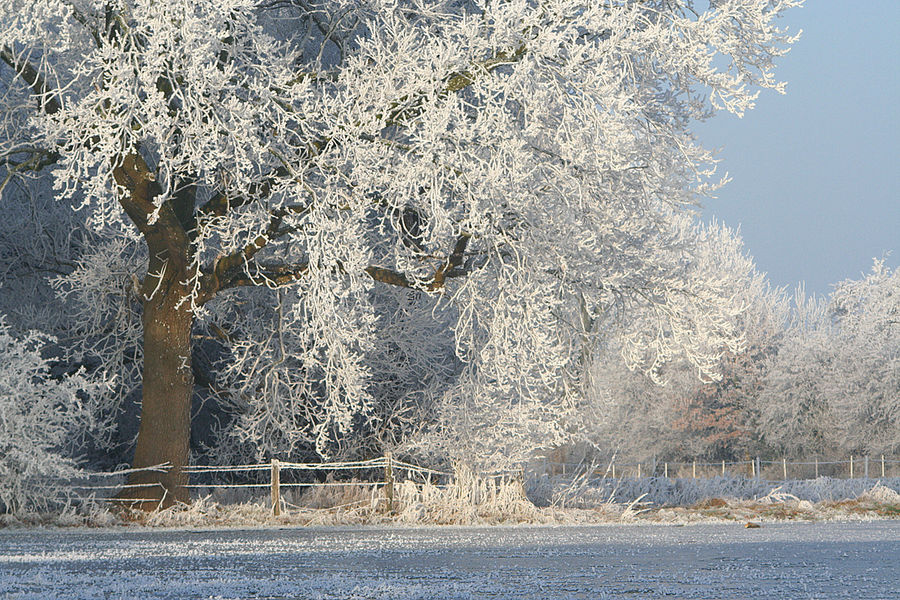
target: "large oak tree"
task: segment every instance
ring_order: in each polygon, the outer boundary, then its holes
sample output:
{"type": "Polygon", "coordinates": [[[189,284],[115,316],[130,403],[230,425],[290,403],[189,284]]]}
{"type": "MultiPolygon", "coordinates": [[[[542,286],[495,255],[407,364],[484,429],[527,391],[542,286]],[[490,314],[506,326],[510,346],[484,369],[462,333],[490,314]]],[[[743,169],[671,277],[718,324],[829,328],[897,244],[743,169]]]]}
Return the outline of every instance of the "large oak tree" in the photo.
{"type": "MultiPolygon", "coordinates": [[[[546,444],[566,435],[559,418],[579,397],[586,356],[616,315],[636,308],[652,316],[644,330],[628,332],[622,343],[630,364],[654,368],[680,352],[708,372],[722,351],[740,345],[732,314],[741,309],[729,288],[743,274],[698,267],[692,206],[711,189],[712,157],[694,142],[689,126],[723,108],[739,114],[751,107],[758,88],[778,88],[771,63],[793,40],[775,21],[795,0],[665,0],[602,2],[566,0],[3,0],[0,4],[0,53],[14,79],[5,88],[3,153],[7,175],[51,167],[58,197],[74,202],[96,238],[95,258],[129,251],[141,261],[133,273],[142,322],[142,413],[133,466],[171,463],[168,473],[142,472],[131,483],[159,483],[133,492],[149,499],[186,499],[184,466],[189,462],[193,338],[200,327],[228,341],[229,393],[244,407],[237,432],[266,449],[276,437],[284,450],[305,439],[324,454],[397,392],[388,383],[416,378],[430,383],[409,397],[414,405],[429,397],[452,422],[434,426],[444,441],[485,426],[485,417],[469,423],[465,403],[491,408],[487,418],[513,436],[539,433],[546,444]],[[450,358],[434,346],[435,329],[424,324],[430,314],[450,345],[450,358]],[[400,297],[384,286],[411,290],[400,297]]],[[[91,286],[90,268],[73,271],[71,285],[91,286]]]]}

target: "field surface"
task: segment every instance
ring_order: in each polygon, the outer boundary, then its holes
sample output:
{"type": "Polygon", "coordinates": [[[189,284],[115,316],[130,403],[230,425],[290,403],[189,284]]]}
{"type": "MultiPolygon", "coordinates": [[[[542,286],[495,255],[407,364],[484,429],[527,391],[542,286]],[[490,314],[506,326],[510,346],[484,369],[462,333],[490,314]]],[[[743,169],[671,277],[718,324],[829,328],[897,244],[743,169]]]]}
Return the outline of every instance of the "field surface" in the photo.
{"type": "Polygon", "coordinates": [[[51,530],[29,529],[0,531],[0,599],[244,599],[425,599],[510,598],[542,599],[627,597],[632,598],[900,598],[900,520],[860,522],[776,523],[749,530],[738,524],[569,526],[471,527],[166,530],[127,528],[111,530],[51,530]]]}

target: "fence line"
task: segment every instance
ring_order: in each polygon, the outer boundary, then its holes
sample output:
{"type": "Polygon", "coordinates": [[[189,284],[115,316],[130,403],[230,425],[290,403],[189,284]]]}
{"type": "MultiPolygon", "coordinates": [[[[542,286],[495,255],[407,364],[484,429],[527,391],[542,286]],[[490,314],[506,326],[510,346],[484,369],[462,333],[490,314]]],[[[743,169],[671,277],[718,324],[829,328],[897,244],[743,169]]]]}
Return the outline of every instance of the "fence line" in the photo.
{"type": "MultiPolygon", "coordinates": [[[[717,475],[724,475],[737,471],[744,475],[748,474],[755,479],[761,477],[763,468],[777,466],[782,479],[788,479],[789,467],[814,467],[813,477],[818,479],[822,467],[838,467],[830,470],[831,476],[853,478],[887,477],[889,466],[892,472],[897,472],[896,465],[900,465],[900,460],[882,455],[876,457],[851,455],[847,460],[822,460],[788,461],[785,457],[775,460],[763,460],[759,456],[749,460],[708,462],[702,461],[668,461],[620,462],[613,459],[605,467],[589,465],[583,461],[578,463],[549,461],[544,463],[548,468],[551,475],[562,475],[582,473],[589,469],[593,473],[616,478],[670,477],[670,466],[675,477],[677,472],[690,468],[690,478],[698,478],[698,468],[709,472],[711,468],[715,469],[717,475]]],[[[803,479],[803,476],[795,476],[791,479],[803,479]]],[[[790,469],[796,475],[798,469],[790,469]]]]}
{"type": "MultiPolygon", "coordinates": [[[[280,514],[282,506],[288,504],[281,496],[281,488],[334,487],[354,486],[382,488],[388,512],[394,512],[394,486],[397,471],[404,471],[407,477],[415,474],[427,477],[452,477],[453,473],[421,466],[396,459],[389,452],[382,457],[367,460],[326,463],[309,463],[283,462],[273,458],[270,462],[241,465],[194,465],[183,468],[184,473],[193,475],[242,472],[249,474],[269,471],[268,482],[228,483],[192,483],[185,486],[190,489],[224,489],[235,488],[270,489],[271,509],[276,516],[280,514]],[[379,479],[372,481],[281,482],[281,471],[367,471],[379,470],[383,473],[379,479]]],[[[698,478],[698,468],[708,474],[713,467],[717,476],[737,471],[742,475],[761,479],[763,468],[776,469],[783,479],[788,479],[789,467],[815,467],[815,477],[819,476],[820,468],[833,467],[852,478],[860,474],[859,468],[862,464],[862,476],[868,478],[874,469],[875,476],[885,477],[890,464],[892,471],[899,471],[894,467],[900,464],[900,460],[881,456],[875,458],[852,456],[847,460],[788,461],[785,456],[777,460],[763,460],[759,457],[744,461],[691,462],[677,461],[618,462],[613,459],[605,467],[576,463],[546,461],[539,464],[555,475],[598,475],[602,477],[623,478],[671,477],[690,468],[690,477],[698,478]]],[[[123,469],[111,472],[86,472],[82,478],[123,476],[142,471],[165,472],[172,468],[168,462],[149,467],[134,469],[123,469]]],[[[116,485],[70,485],[72,489],[105,491],[157,487],[158,483],[122,484],[116,485]]],[[[485,478],[524,478],[523,469],[506,471],[478,472],[478,476],[485,478]]],[[[147,499],[134,499],[136,503],[147,499]]],[[[119,497],[118,501],[130,501],[119,497]]]]}
{"type": "Polygon", "coordinates": [[[262,471],[270,469],[271,464],[253,464],[251,465],[217,466],[208,466],[204,465],[185,467],[183,470],[184,473],[193,474],[227,472],[252,471],[262,471]]]}
{"type": "MultiPolygon", "coordinates": [[[[395,471],[405,471],[407,475],[420,474],[429,477],[451,477],[451,472],[433,469],[394,459],[389,452],[382,457],[367,460],[321,463],[283,462],[273,458],[270,462],[241,465],[193,465],[184,467],[181,472],[191,475],[238,473],[251,474],[270,471],[269,481],[265,483],[190,483],[184,487],[191,489],[229,489],[233,488],[270,489],[271,509],[276,516],[280,515],[282,505],[287,503],[281,496],[281,488],[334,487],[345,487],[350,486],[380,488],[385,490],[388,511],[393,513],[394,505],[393,485],[395,480],[395,471]],[[281,482],[281,471],[370,471],[383,469],[383,477],[376,481],[281,482]]],[[[85,472],[78,479],[121,476],[143,471],[166,472],[173,467],[169,462],[149,467],[126,469],[109,472],[85,472]]],[[[70,489],[103,491],[158,487],[160,483],[112,484],[73,484],[69,485],[70,489]]],[[[145,503],[146,499],[115,498],[116,501],[145,503]]],[[[492,473],[486,476],[499,476],[492,473]]]]}
{"type": "Polygon", "coordinates": [[[155,465],[141,468],[131,468],[110,472],[87,472],[83,473],[83,476],[88,477],[107,477],[116,476],[146,471],[161,472],[166,472],[172,467],[171,463],[169,461],[155,465]]]}
{"type": "Polygon", "coordinates": [[[453,474],[449,472],[427,468],[401,461],[393,461],[394,468],[399,468],[407,470],[431,475],[444,476],[452,476],[453,474]]]}

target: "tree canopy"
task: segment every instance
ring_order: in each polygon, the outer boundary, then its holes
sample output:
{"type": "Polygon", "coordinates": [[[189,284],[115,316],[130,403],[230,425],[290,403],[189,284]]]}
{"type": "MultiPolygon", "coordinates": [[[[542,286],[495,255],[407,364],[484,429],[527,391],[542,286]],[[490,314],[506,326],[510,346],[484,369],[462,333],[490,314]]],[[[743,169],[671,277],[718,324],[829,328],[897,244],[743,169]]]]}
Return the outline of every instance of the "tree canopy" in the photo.
{"type": "MultiPolygon", "coordinates": [[[[723,109],[741,115],[763,87],[781,90],[772,63],[794,40],[776,21],[796,0],[657,1],[497,0],[5,0],[0,3],[0,56],[5,64],[1,149],[7,179],[48,173],[56,199],[75,207],[86,232],[76,263],[55,284],[72,300],[92,303],[76,322],[82,349],[106,365],[120,364],[126,346],[141,368],[142,416],[134,466],[170,462],[175,468],[157,481],[176,498],[184,498],[182,468],[189,460],[190,406],[196,380],[240,414],[227,431],[262,454],[290,453],[303,446],[324,455],[354,451],[347,441],[374,437],[385,445],[416,437],[421,447],[448,447],[487,427],[541,447],[566,438],[564,415],[584,397],[583,379],[592,350],[615,330],[628,364],[651,372],[682,355],[705,377],[714,376],[720,355],[742,345],[735,317],[745,308],[734,287],[751,275],[752,266],[693,220],[696,203],[715,188],[712,157],[693,138],[690,125],[723,109]],[[206,342],[211,374],[198,369],[197,353],[206,342]]],[[[479,454],[517,454],[476,445],[479,454]]],[[[132,372],[119,385],[138,385],[132,372]]]]}

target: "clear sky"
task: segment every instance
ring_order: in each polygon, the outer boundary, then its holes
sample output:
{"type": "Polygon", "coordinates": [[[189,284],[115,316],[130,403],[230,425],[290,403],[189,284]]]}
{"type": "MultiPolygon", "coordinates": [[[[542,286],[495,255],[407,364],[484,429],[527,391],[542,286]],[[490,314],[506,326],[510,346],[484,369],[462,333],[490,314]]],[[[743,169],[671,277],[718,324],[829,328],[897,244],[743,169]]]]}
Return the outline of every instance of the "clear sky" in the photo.
{"type": "Polygon", "coordinates": [[[790,12],[781,23],[804,33],[791,51],[778,62],[778,79],[788,82],[786,95],[762,93],[755,109],[741,119],[723,114],[696,128],[704,147],[721,149],[719,170],[728,172],[734,180],[713,199],[706,202],[704,214],[740,228],[746,248],[774,285],[794,287],[803,280],[809,293],[828,294],[833,283],[868,272],[873,258],[889,253],[888,264],[896,268],[900,262],[900,161],[898,157],[900,86],[900,0],[807,0],[806,5],[790,12]]]}

